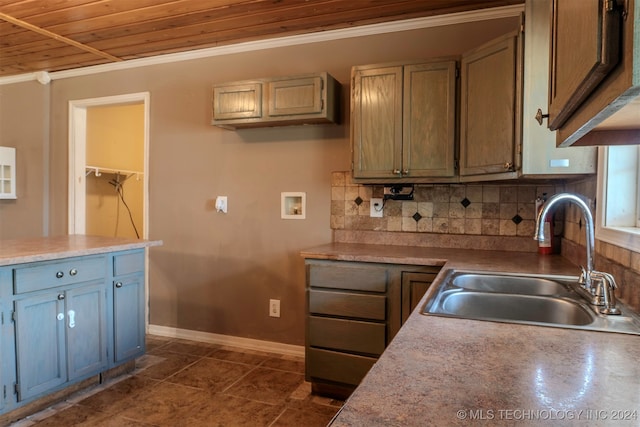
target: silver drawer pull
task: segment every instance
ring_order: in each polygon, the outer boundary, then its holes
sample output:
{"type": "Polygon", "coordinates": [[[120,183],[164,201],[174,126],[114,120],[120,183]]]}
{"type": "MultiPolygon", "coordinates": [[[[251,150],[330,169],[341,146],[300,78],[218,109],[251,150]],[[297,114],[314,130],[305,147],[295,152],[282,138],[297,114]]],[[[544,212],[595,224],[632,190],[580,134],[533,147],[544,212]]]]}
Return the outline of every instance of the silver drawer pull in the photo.
{"type": "Polygon", "coordinates": [[[78,274],[78,270],[74,268],[70,270],[69,274],[72,276],[74,276],[78,274]]]}
{"type": "Polygon", "coordinates": [[[59,271],[57,272],[56,273],[56,278],[62,278],[64,276],[64,272],[60,271],[59,271]]]}
{"type": "Polygon", "coordinates": [[[65,295],[63,294],[59,294],[57,298],[59,300],[63,300],[65,299],[65,295]]]}
{"type": "Polygon", "coordinates": [[[123,286],[122,282],[116,282],[115,285],[116,288],[121,288],[123,286]]]}

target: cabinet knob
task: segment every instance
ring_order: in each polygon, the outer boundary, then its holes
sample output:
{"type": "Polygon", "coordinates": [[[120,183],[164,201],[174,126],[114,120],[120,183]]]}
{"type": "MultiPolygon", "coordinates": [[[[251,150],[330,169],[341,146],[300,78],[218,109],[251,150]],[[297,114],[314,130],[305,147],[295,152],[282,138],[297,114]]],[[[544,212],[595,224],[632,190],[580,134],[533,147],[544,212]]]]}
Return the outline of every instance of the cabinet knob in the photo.
{"type": "Polygon", "coordinates": [[[63,294],[59,294],[57,298],[59,299],[57,300],[63,300],[65,299],[65,295],[63,294]]]}
{"type": "Polygon", "coordinates": [[[116,282],[115,285],[116,288],[121,288],[123,286],[122,282],[116,282]]]}
{"type": "Polygon", "coordinates": [[[59,271],[57,272],[56,273],[56,278],[62,278],[64,276],[64,272],[60,271],[59,271]]]}
{"type": "Polygon", "coordinates": [[[506,162],[504,165],[505,170],[512,170],[513,168],[513,163],[509,162],[506,162]]]}
{"type": "Polygon", "coordinates": [[[69,274],[72,276],[73,276],[77,275],[78,271],[78,270],[74,268],[70,270],[69,274]]]}
{"type": "Polygon", "coordinates": [[[403,175],[407,175],[409,174],[409,170],[407,169],[403,169],[402,172],[403,175]]]}
{"type": "Polygon", "coordinates": [[[398,175],[402,174],[401,173],[401,170],[399,169],[394,169],[393,172],[393,174],[398,175]]]}
{"type": "Polygon", "coordinates": [[[535,116],[535,118],[538,122],[540,126],[541,125],[543,124],[543,119],[549,117],[549,114],[543,114],[541,109],[539,108],[535,116]]]}

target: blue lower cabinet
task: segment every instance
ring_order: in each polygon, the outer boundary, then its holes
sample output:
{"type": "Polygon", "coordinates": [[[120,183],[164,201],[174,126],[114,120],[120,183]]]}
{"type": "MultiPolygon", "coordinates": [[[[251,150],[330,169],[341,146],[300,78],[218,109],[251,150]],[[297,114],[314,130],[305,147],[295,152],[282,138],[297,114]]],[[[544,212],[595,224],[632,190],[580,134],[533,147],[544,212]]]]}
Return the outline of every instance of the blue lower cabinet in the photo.
{"type": "Polygon", "coordinates": [[[39,395],[67,382],[65,331],[65,314],[64,293],[51,292],[16,301],[14,316],[16,334],[17,378],[16,390],[20,401],[39,395]]]}
{"type": "Polygon", "coordinates": [[[80,287],[66,292],[66,315],[65,320],[67,339],[67,355],[68,379],[72,380],[94,374],[107,368],[108,363],[107,352],[107,318],[106,291],[103,283],[97,283],[92,285],[80,287]]]}
{"type": "Polygon", "coordinates": [[[145,311],[144,274],[137,274],[119,278],[114,281],[113,288],[114,336],[114,361],[116,364],[121,363],[144,354],[145,350],[145,311]]]}
{"type": "Polygon", "coordinates": [[[145,249],[139,249],[0,267],[0,413],[7,412],[85,379],[99,374],[145,353],[145,249]]]}

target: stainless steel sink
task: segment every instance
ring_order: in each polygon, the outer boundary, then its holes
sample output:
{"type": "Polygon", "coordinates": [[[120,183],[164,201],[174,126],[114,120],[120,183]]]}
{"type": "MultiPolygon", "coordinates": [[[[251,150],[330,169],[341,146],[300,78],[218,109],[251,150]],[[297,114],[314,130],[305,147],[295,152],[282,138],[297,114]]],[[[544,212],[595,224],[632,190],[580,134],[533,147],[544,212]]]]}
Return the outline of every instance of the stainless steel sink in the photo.
{"type": "Polygon", "coordinates": [[[593,322],[593,314],[581,305],[566,299],[516,294],[496,294],[480,292],[463,292],[452,293],[442,300],[442,304],[438,307],[439,313],[456,315],[469,318],[492,320],[517,320],[523,322],[550,323],[573,325],[587,325],[593,322]]]}
{"type": "Polygon", "coordinates": [[[507,275],[464,273],[455,275],[453,279],[453,286],[470,290],[474,290],[488,292],[496,292],[513,294],[536,295],[553,295],[564,294],[568,292],[567,286],[557,281],[553,281],[545,278],[507,275]]]}
{"type": "Polygon", "coordinates": [[[450,271],[438,287],[429,290],[422,314],[490,321],[612,332],[640,335],[640,318],[623,304],[618,304],[622,311],[621,315],[602,315],[590,306],[574,289],[578,286],[577,277],[565,276],[556,276],[522,275],[506,273],[489,273],[458,271],[450,271]]]}

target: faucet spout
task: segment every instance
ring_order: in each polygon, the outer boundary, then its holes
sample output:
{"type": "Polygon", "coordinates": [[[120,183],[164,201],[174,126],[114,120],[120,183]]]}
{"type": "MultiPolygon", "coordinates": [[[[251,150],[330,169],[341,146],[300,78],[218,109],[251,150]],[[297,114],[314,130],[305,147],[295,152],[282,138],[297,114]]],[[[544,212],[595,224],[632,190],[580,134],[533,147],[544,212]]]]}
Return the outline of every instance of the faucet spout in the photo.
{"type": "Polygon", "coordinates": [[[584,220],[584,226],[586,234],[586,263],[585,288],[591,292],[592,286],[591,274],[594,270],[594,260],[593,255],[595,242],[594,231],[594,221],[589,207],[582,198],[574,194],[568,193],[560,193],[551,197],[545,202],[537,216],[534,239],[540,241],[545,241],[544,229],[542,225],[545,217],[559,204],[566,201],[575,203],[581,210],[584,220]]]}

